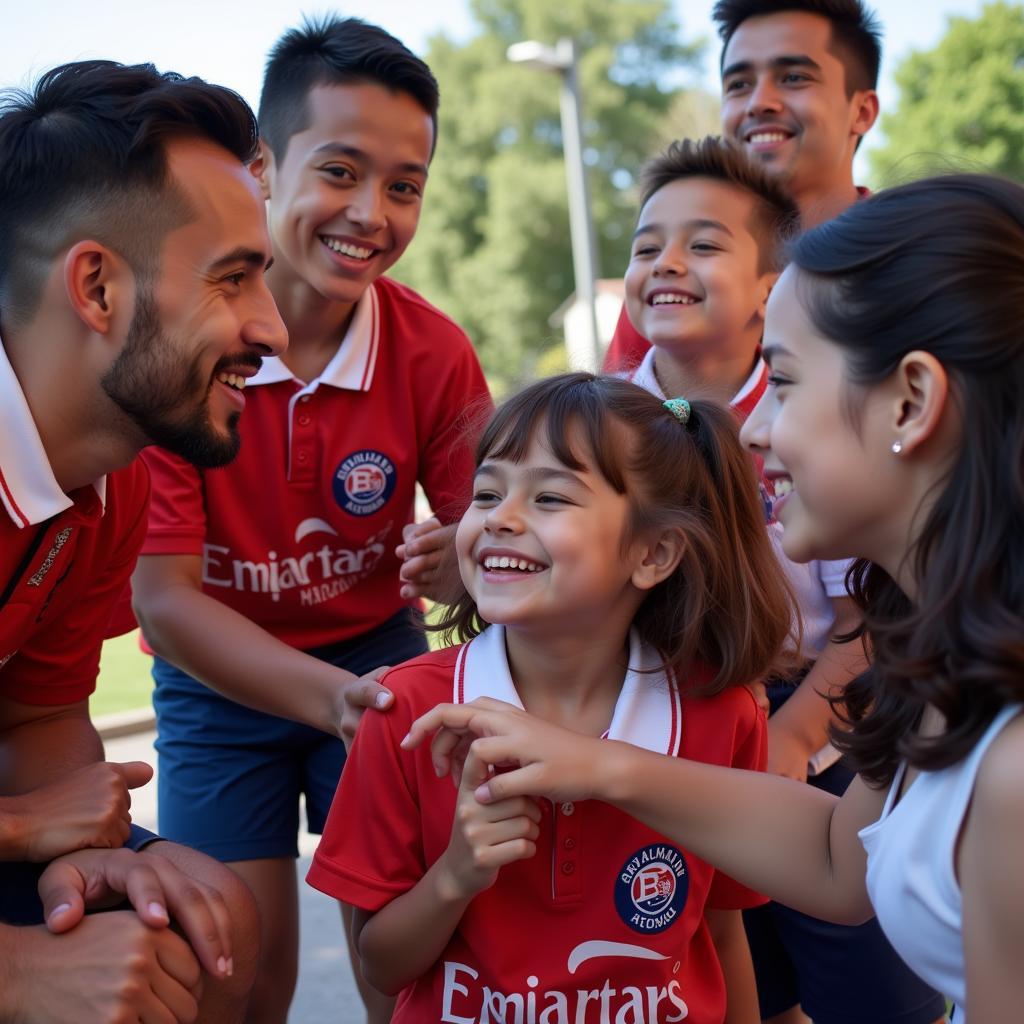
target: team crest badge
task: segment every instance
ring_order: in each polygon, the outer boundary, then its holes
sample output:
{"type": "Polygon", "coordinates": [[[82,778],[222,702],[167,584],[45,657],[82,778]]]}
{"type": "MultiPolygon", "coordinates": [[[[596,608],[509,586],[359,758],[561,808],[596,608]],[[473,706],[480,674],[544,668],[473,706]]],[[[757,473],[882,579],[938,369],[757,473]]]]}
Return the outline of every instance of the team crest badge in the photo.
{"type": "Polygon", "coordinates": [[[686,903],[689,884],[689,874],[685,859],[680,850],[668,844],[653,844],[639,850],[628,858],[620,870],[615,883],[615,904],[620,917],[632,929],[643,934],[652,934],[664,931],[678,919],[686,903]]]}
{"type": "Polygon", "coordinates": [[[366,516],[375,513],[387,503],[394,491],[397,480],[396,470],[392,461],[382,453],[368,448],[351,453],[342,461],[335,471],[332,485],[335,499],[343,510],[354,516],[366,516]]]}

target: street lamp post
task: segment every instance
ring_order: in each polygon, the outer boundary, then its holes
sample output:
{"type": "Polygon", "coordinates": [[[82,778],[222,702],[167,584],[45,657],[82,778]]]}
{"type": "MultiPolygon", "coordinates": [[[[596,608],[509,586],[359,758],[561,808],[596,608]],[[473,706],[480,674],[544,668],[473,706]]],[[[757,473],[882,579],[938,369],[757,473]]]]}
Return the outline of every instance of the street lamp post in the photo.
{"type": "Polygon", "coordinates": [[[571,238],[576,296],[586,310],[585,324],[589,334],[590,369],[599,372],[603,356],[597,325],[596,306],[597,254],[583,152],[581,101],[577,70],[577,56],[575,40],[564,38],[554,48],[533,40],[512,44],[507,51],[507,60],[529,67],[559,74],[561,82],[560,97],[560,115],[567,180],[571,238]]]}

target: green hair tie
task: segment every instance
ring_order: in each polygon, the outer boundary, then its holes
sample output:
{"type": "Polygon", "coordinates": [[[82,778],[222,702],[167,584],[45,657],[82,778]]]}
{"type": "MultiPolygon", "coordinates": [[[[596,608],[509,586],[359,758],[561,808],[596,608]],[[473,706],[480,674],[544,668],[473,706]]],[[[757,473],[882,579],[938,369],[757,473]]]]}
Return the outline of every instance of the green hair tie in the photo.
{"type": "Polygon", "coordinates": [[[679,397],[664,400],[663,404],[684,426],[687,424],[691,414],[691,405],[686,399],[679,397]]]}

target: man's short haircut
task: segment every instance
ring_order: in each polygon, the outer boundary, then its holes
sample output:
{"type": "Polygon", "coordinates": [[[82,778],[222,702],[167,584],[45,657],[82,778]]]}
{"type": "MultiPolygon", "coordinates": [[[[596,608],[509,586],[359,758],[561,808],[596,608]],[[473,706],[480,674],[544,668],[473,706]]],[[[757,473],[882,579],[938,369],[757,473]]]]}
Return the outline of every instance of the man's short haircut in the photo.
{"type": "Polygon", "coordinates": [[[161,74],[150,64],[128,66],[102,59],[63,64],[43,74],[31,91],[8,90],[0,95],[0,311],[7,322],[26,322],[35,313],[49,269],[59,253],[81,239],[94,239],[118,252],[143,279],[155,273],[160,245],[166,233],[194,215],[183,192],[169,176],[166,144],[184,138],[208,141],[227,150],[244,164],[257,152],[258,132],[253,113],[243,99],[228,89],[171,72],[161,74]]]}
{"type": "Polygon", "coordinates": [[[701,140],[686,139],[672,142],[663,152],[646,163],[640,172],[641,208],[662,188],[675,181],[696,178],[719,181],[748,193],[755,201],[755,222],[751,230],[758,242],[761,269],[781,270],[784,243],[796,233],[799,225],[799,208],[777,179],[768,174],[760,164],[755,163],[737,146],[716,136],[708,136],[701,140]]]}
{"type": "Polygon", "coordinates": [[[882,29],[874,13],[859,0],[717,0],[712,12],[712,18],[717,23],[719,34],[723,41],[722,57],[734,33],[748,18],[792,11],[817,14],[831,23],[832,41],[837,56],[844,65],[847,96],[858,90],[876,89],[881,61],[882,29]]]}
{"type": "Polygon", "coordinates": [[[267,62],[258,114],[260,130],[278,162],[283,161],[291,136],[309,127],[310,117],[307,99],[312,88],[323,86],[376,83],[395,93],[405,93],[413,98],[432,119],[435,146],[437,137],[438,83],[427,65],[387,31],[358,19],[327,16],[319,19],[306,19],[301,27],[287,31],[274,45],[267,62]]]}

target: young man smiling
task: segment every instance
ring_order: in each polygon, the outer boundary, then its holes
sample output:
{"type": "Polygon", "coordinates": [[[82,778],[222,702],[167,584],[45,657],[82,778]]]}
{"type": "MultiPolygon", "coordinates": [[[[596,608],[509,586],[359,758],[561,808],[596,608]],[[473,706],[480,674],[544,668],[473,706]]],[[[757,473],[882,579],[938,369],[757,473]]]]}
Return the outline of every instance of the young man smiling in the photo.
{"type": "Polygon", "coordinates": [[[128,789],[149,780],[148,765],[108,765],[88,711],[106,627],[144,537],[149,484],[138,450],[157,441],[203,466],[221,465],[236,453],[242,400],[235,385],[286,346],[286,333],[263,277],[271,252],[259,195],[244,165],[257,143],[253,114],[236,94],[200,81],[100,60],[60,66],[44,75],[31,93],[5,96],[0,120],[0,578],[0,862],[0,1020],[241,1020],[256,965],[255,908],[243,885],[213,860],[130,827],[128,789]],[[126,894],[135,910],[83,916],[84,909],[114,905],[126,894]],[[166,927],[170,916],[187,938],[166,927]]]}
{"type": "MultiPolygon", "coordinates": [[[[232,865],[252,887],[261,911],[263,956],[250,1021],[285,1021],[297,973],[298,926],[295,866],[299,797],[303,794],[310,830],[321,831],[345,759],[340,733],[351,737],[363,706],[388,706],[392,696],[362,675],[424,652],[425,638],[403,596],[396,548],[411,521],[417,481],[442,521],[456,519],[470,492],[473,464],[463,431],[465,413],[491,405],[482,373],[467,336],[414,292],[382,276],[398,260],[415,235],[436,138],[437,84],[427,67],[387,32],[359,21],[332,18],[286,33],[270,53],[260,108],[261,153],[251,167],[266,197],[275,259],[267,278],[290,334],[289,351],[248,382],[241,458],[229,468],[200,473],[170,452],[147,453],[155,485],[149,535],[133,584],[138,617],[154,650],[159,737],[161,829],[232,865]]],[[[430,558],[449,532],[436,521],[421,540],[430,558]]],[[[365,990],[374,1022],[390,1020],[390,1003],[365,990]]]]}
{"type": "MultiPolygon", "coordinates": [[[[877,81],[881,58],[881,31],[874,17],[860,0],[718,0],[712,12],[724,44],[721,56],[722,99],[721,120],[723,135],[737,143],[781,181],[798,206],[804,229],[831,218],[855,201],[861,192],[853,182],[853,154],[878,117],[877,81]]],[[[624,307],[605,359],[605,370],[629,369],[638,365],[650,345],[631,325],[624,307]]]]}

